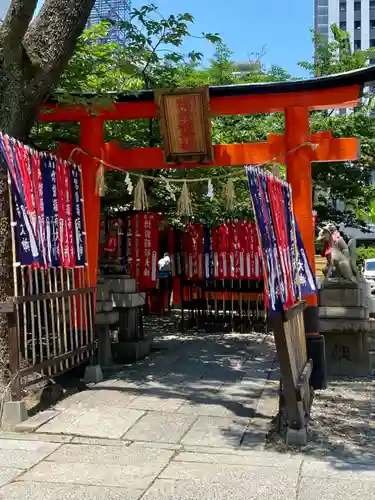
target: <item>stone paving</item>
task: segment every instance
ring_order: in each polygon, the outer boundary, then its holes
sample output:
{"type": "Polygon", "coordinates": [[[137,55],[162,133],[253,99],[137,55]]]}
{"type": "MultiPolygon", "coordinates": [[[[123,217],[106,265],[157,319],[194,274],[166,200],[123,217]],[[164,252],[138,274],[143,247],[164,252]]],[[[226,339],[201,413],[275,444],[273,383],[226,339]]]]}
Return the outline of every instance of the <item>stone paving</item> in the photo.
{"type": "Polygon", "coordinates": [[[31,419],[24,426],[30,433],[0,433],[0,500],[199,500],[203,499],[226,500],[292,500],[327,500],[357,498],[375,499],[375,466],[372,462],[340,461],[311,458],[300,453],[269,451],[264,439],[277,408],[278,373],[274,366],[274,349],[269,336],[258,334],[239,335],[234,334],[212,335],[197,330],[178,337],[167,321],[164,335],[155,338],[155,345],[160,349],[142,362],[128,367],[104,382],[59,402],[53,410],[31,419]]]}

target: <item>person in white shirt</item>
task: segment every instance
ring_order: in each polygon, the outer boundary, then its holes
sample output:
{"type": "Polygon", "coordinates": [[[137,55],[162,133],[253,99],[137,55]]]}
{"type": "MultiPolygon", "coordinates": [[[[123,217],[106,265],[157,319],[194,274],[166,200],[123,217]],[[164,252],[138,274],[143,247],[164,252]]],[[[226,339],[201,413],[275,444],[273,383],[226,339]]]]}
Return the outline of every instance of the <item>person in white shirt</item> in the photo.
{"type": "Polygon", "coordinates": [[[166,291],[168,294],[168,311],[171,307],[171,300],[172,296],[173,284],[171,269],[171,261],[170,257],[168,253],[164,253],[164,256],[158,261],[159,277],[159,281],[160,291],[165,293],[166,291]]]}
{"type": "Polygon", "coordinates": [[[168,253],[164,253],[164,255],[158,262],[159,273],[162,272],[167,272],[167,273],[171,272],[171,261],[170,257],[168,253]]]}

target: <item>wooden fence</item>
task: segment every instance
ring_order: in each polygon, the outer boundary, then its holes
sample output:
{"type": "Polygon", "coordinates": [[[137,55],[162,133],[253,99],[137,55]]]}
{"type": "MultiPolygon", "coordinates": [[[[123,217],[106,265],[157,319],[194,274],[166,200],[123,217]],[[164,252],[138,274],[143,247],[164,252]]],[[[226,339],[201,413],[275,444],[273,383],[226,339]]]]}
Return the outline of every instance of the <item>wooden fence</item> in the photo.
{"type": "Polygon", "coordinates": [[[307,358],[307,352],[303,313],[305,306],[305,302],[300,302],[288,310],[282,313],[269,318],[269,325],[273,329],[278,357],[280,365],[281,377],[281,400],[282,402],[280,411],[285,410],[288,427],[294,429],[301,429],[305,427],[306,421],[312,401],[312,390],[310,386],[310,377],[313,365],[312,360],[307,358]]]}
{"type": "Polygon", "coordinates": [[[96,349],[94,310],[94,296],[95,288],[85,288],[85,268],[67,269],[35,269],[20,266],[15,269],[15,296],[11,299],[8,312],[11,323],[9,335],[10,360],[10,368],[12,384],[12,396],[14,400],[20,400],[23,388],[47,378],[55,377],[87,361],[96,349]]]}
{"type": "Polygon", "coordinates": [[[182,319],[187,319],[192,322],[199,322],[200,321],[216,323],[226,323],[232,327],[237,326],[243,329],[266,321],[266,311],[264,306],[263,281],[235,280],[210,280],[195,283],[192,281],[181,278],[181,311],[182,319]]]}

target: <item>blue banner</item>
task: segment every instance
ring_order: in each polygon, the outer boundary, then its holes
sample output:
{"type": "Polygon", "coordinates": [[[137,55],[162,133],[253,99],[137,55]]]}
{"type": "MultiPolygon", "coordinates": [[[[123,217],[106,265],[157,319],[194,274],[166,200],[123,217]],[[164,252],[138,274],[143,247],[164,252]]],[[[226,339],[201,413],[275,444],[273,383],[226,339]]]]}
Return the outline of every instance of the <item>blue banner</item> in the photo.
{"type": "Polygon", "coordinates": [[[59,267],[61,262],[60,257],[59,234],[59,226],[58,207],[57,190],[56,167],[56,162],[54,158],[49,156],[45,156],[41,158],[41,166],[43,182],[43,195],[44,203],[45,225],[45,230],[47,246],[46,252],[48,265],[54,267],[59,267]]]}
{"type": "Polygon", "coordinates": [[[76,266],[84,266],[85,262],[85,235],[83,231],[84,227],[83,208],[81,190],[81,173],[78,166],[73,165],[70,170],[71,174],[72,202],[72,212],[73,228],[75,248],[76,266]]]}
{"type": "Polygon", "coordinates": [[[288,240],[290,251],[293,284],[295,297],[301,298],[299,283],[299,270],[297,252],[298,248],[296,238],[296,230],[294,216],[292,206],[291,193],[289,187],[286,183],[283,183],[283,190],[286,223],[288,240]]]}
{"type": "Polygon", "coordinates": [[[296,236],[298,252],[298,256],[299,278],[302,296],[307,296],[312,295],[317,293],[316,279],[314,275],[306,253],[302,238],[299,230],[297,222],[295,221],[296,236]]]}
{"type": "Polygon", "coordinates": [[[7,165],[10,174],[12,186],[12,191],[15,204],[15,210],[16,236],[17,244],[16,248],[17,256],[17,260],[23,265],[41,264],[41,254],[31,220],[27,211],[25,194],[23,187],[22,177],[15,152],[13,140],[5,136],[0,136],[0,149],[3,159],[7,165]]]}
{"type": "MultiPolygon", "coordinates": [[[[288,286],[282,269],[278,247],[278,243],[273,216],[276,206],[271,211],[271,201],[274,205],[276,201],[271,200],[270,182],[266,182],[270,174],[264,172],[257,168],[247,167],[247,174],[249,182],[250,193],[261,240],[261,246],[263,262],[263,266],[265,273],[265,292],[268,297],[268,306],[271,314],[282,311],[286,304],[287,291],[285,287],[288,286]]],[[[291,277],[294,295],[298,299],[316,293],[316,285],[314,277],[293,212],[290,188],[286,183],[272,178],[272,181],[280,182],[282,186],[278,196],[283,196],[284,213],[282,215],[285,219],[285,226],[287,233],[287,241],[283,238],[287,245],[286,250],[290,253],[291,277]]]]}
{"type": "Polygon", "coordinates": [[[275,259],[274,244],[272,241],[272,232],[269,224],[270,218],[269,208],[267,208],[266,198],[264,193],[265,185],[260,182],[261,174],[260,170],[256,168],[248,168],[247,173],[249,182],[250,192],[253,203],[255,219],[259,229],[259,234],[261,238],[261,253],[263,261],[263,265],[265,280],[265,293],[268,296],[269,308],[271,312],[276,312],[281,310],[282,305],[280,300],[278,279],[275,259]]]}

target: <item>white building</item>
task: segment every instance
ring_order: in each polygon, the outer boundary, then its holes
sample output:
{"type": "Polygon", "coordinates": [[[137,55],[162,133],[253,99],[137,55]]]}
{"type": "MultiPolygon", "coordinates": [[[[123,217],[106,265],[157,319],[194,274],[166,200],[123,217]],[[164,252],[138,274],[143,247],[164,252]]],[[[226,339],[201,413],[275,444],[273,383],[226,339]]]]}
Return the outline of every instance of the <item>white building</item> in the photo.
{"type": "MultiPolygon", "coordinates": [[[[327,36],[330,41],[334,38],[329,27],[335,24],[350,34],[350,40],[353,50],[364,50],[370,47],[375,47],[375,0],[315,0],[315,30],[322,35],[327,36]]],[[[375,64],[375,59],[370,63],[375,64]]]]}

